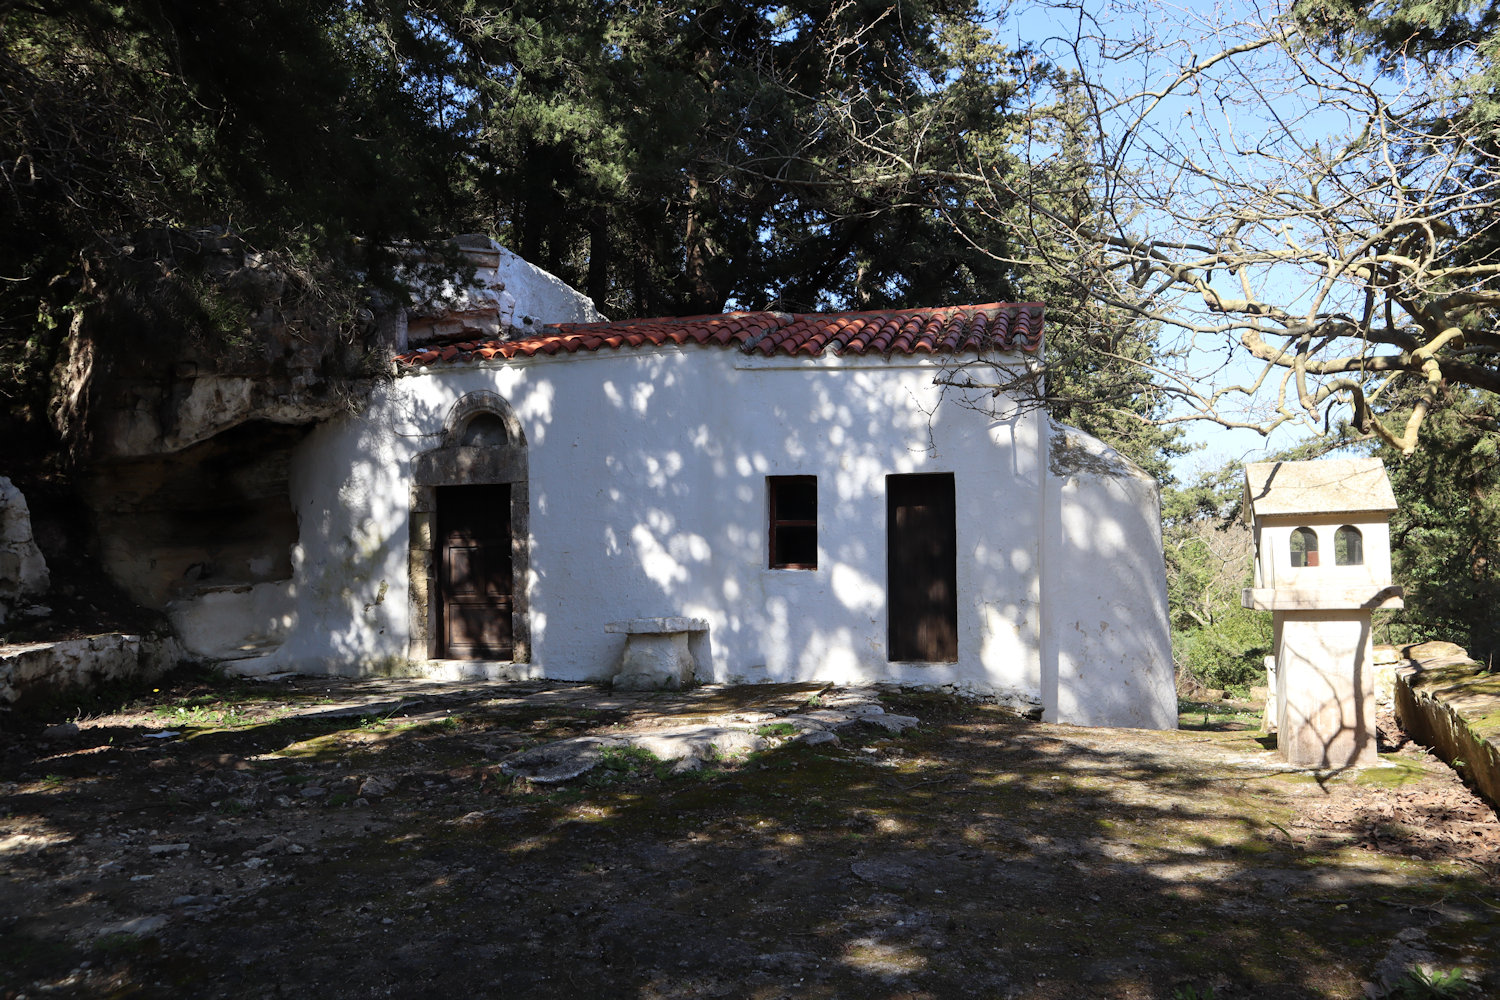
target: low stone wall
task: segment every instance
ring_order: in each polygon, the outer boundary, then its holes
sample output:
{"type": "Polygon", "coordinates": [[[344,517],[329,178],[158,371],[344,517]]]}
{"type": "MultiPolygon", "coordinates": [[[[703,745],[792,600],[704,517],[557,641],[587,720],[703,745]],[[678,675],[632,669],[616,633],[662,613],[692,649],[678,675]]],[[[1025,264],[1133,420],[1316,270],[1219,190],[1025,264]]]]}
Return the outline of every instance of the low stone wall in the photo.
{"type": "Polygon", "coordinates": [[[151,680],[173,668],[181,657],[181,651],[174,638],[111,633],[49,643],[36,643],[0,646],[0,707],[61,694],[71,689],[82,689],[102,682],[120,680],[151,680]]]}
{"type": "Polygon", "coordinates": [[[1403,727],[1418,742],[1428,746],[1458,771],[1465,781],[1493,806],[1500,810],[1500,673],[1490,673],[1481,665],[1463,656],[1448,655],[1426,660],[1413,659],[1397,670],[1395,695],[1396,713],[1403,727]]]}

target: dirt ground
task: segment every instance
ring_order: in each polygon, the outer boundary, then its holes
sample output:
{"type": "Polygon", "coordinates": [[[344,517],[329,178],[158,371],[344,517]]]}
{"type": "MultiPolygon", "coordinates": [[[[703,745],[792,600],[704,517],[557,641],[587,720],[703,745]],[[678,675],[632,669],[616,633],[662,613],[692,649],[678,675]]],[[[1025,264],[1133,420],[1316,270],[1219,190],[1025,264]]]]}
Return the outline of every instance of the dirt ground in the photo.
{"type": "Polygon", "coordinates": [[[507,777],[500,765],[518,751],[567,736],[616,733],[745,711],[789,712],[820,701],[819,687],[708,688],[681,695],[618,696],[587,686],[539,683],[458,687],[395,681],[238,683],[189,676],[75,718],[65,709],[5,722],[0,734],[0,997],[583,997],[1136,998],[1500,996],[1500,821],[1449,770],[1386,723],[1388,767],[1343,774],[1289,772],[1245,717],[1212,705],[1187,710],[1181,732],[1085,729],[1029,722],[992,707],[908,692],[883,692],[886,709],[918,717],[922,726],[896,737],[875,728],[844,731],[838,744],[786,744],[680,775],[637,754],[618,754],[576,782],[546,787],[507,777]]]}

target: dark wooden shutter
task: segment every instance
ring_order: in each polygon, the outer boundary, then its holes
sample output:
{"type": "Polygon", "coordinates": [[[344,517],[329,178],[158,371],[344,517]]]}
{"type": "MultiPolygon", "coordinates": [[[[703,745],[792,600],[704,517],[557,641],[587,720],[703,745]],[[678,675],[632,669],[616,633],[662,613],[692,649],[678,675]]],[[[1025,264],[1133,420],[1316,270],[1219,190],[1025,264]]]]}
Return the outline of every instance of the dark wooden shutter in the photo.
{"type": "Polygon", "coordinates": [[[888,584],[889,616],[888,657],[893,661],[956,662],[958,653],[956,566],[957,556],[955,487],[953,474],[888,475],[887,483],[888,584]]]}
{"type": "Polygon", "coordinates": [[[781,569],[816,569],[818,520],[817,481],[816,476],[768,476],[769,538],[769,567],[781,569]]]}

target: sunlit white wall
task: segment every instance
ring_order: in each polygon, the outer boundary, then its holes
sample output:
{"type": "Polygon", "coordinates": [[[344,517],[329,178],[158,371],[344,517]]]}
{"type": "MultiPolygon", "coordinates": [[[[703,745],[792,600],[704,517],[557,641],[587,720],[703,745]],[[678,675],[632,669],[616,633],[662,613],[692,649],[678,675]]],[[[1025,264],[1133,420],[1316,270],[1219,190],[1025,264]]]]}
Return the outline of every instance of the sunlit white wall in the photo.
{"type": "MultiPolygon", "coordinates": [[[[294,464],[291,486],[301,526],[294,585],[297,612],[286,643],[260,667],[353,674],[402,668],[407,650],[409,469],[412,456],[439,445],[445,416],[464,394],[488,389],[507,399],[526,431],[529,464],[531,673],[562,679],[603,679],[615,669],[625,638],[603,631],[606,622],[633,617],[688,616],[709,621],[710,678],[716,681],[879,681],[952,686],[1034,706],[1043,696],[1043,562],[1047,557],[1047,419],[1035,411],[995,410],[987,392],[967,401],[933,383],[941,362],[926,358],[751,358],[730,350],[689,346],[450,367],[399,379],[358,415],[323,427],[309,439],[294,464]],[[886,475],[941,472],[954,474],[958,516],[959,656],[955,664],[892,663],[887,660],[886,475]],[[766,476],[811,474],[819,479],[818,569],[768,570],[766,476]]],[[[1140,525],[1157,517],[1153,484],[1105,506],[1073,506],[1118,522],[1101,527],[1086,555],[1066,564],[1084,571],[1062,590],[1085,594],[1100,579],[1087,560],[1123,553],[1133,564],[1160,562],[1159,528],[1154,552],[1130,551],[1150,540],[1140,525]]],[[[1117,595],[1101,613],[1119,631],[1166,609],[1117,595]]],[[[1128,664],[1109,675],[1132,683],[1128,664]]],[[[1070,697],[1097,700],[1076,683],[1070,697]]]]}

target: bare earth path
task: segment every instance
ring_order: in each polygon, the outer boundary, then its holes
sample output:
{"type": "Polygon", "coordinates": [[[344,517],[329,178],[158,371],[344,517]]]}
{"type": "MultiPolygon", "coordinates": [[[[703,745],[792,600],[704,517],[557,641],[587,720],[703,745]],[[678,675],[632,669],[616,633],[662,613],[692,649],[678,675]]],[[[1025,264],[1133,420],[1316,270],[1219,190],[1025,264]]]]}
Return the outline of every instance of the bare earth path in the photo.
{"type": "Polygon", "coordinates": [[[896,737],[874,727],[843,732],[840,744],[785,744],[683,776],[626,753],[565,786],[532,786],[501,771],[505,758],[546,741],[753,712],[788,713],[820,698],[818,687],[761,687],[627,698],[576,685],[444,686],[303,679],[273,686],[185,681],[44,738],[41,719],[0,731],[0,997],[614,997],[1107,998],[1500,996],[1500,822],[1439,762],[1409,744],[1385,755],[1391,766],[1353,776],[1287,772],[1251,733],[1220,725],[1171,733],[1083,729],[1027,722],[996,709],[914,694],[886,693],[886,709],[919,717],[921,727],[896,737]],[[1451,992],[1418,991],[1413,971],[1451,992]]]}

